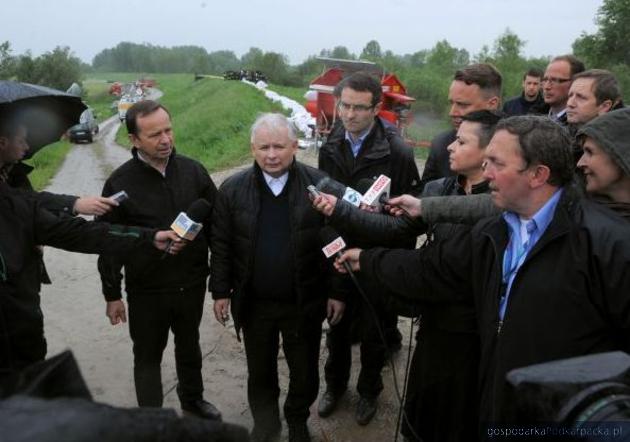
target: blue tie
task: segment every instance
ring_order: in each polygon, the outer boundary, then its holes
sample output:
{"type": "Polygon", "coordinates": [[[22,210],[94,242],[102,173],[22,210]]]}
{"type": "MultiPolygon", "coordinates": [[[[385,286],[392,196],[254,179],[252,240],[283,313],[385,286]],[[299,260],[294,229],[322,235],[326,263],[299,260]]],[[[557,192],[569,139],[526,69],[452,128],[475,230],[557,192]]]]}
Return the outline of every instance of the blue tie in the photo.
{"type": "Polygon", "coordinates": [[[516,273],[524,261],[532,243],[532,236],[537,228],[536,222],[532,219],[527,222],[525,227],[529,237],[526,242],[520,245],[520,234],[513,232],[512,237],[505,251],[503,263],[503,269],[501,293],[499,308],[499,316],[502,321],[505,313],[509,296],[510,281],[514,278],[516,273]],[[514,241],[517,242],[515,247],[514,241]]]}

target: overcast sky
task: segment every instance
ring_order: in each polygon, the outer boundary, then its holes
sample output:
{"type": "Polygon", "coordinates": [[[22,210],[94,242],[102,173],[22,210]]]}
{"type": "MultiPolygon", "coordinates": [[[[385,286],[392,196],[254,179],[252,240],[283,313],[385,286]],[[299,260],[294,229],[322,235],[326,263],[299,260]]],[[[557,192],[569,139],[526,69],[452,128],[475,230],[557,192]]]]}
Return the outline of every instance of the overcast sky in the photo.
{"type": "Polygon", "coordinates": [[[447,39],[451,45],[467,49],[472,56],[486,44],[490,46],[508,27],[527,42],[524,51],[527,56],[555,55],[570,52],[572,42],[584,31],[595,32],[594,17],[603,0],[316,0],[312,1],[276,0],[4,0],[2,6],[2,24],[0,28],[0,42],[10,40],[15,55],[30,49],[35,56],[61,46],[69,46],[78,57],[89,63],[99,51],[125,41],[163,46],[188,45],[202,46],[210,52],[224,49],[233,50],[240,58],[251,46],[288,55],[291,64],[296,64],[326,48],[343,45],[358,56],[367,42],[375,38],[384,50],[391,50],[398,55],[431,48],[438,40],[447,39]]]}

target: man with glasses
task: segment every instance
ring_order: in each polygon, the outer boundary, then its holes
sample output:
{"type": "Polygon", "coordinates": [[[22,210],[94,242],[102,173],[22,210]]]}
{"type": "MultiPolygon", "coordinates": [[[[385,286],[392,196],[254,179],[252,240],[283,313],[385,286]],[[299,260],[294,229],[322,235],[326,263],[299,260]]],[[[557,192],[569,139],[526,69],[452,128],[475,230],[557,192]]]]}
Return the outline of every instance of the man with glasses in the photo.
{"type": "Polygon", "coordinates": [[[552,120],[563,124],[567,124],[567,119],[566,108],[569,95],[569,91],[573,77],[585,69],[584,64],[573,55],[568,54],[556,57],[550,62],[546,69],[542,79],[543,97],[545,104],[549,106],[549,116],[552,120]]]}
{"type": "MultiPolygon", "coordinates": [[[[335,180],[356,189],[362,179],[375,179],[382,173],[391,179],[391,194],[418,193],[419,176],[412,149],[406,145],[393,126],[386,123],[377,116],[381,108],[382,87],[376,79],[365,73],[358,72],[347,77],[337,85],[335,91],[340,119],[333,129],[326,143],[321,147],[319,155],[319,168],[335,180]]],[[[396,329],[396,315],[392,313],[381,313],[378,326],[370,316],[366,305],[360,302],[359,293],[353,293],[348,299],[346,314],[338,324],[330,328],[327,338],[329,355],[325,367],[326,391],[319,401],[319,416],[326,417],[332,413],[347,387],[351,364],[351,326],[353,319],[361,318],[359,329],[361,345],[361,369],[357,385],[357,389],[361,397],[358,403],[355,418],[360,425],[368,424],[376,412],[376,399],[383,387],[381,373],[386,357],[386,348],[379,336],[377,327],[384,327],[390,349],[400,348],[400,336],[396,329]]],[[[415,237],[411,236],[402,244],[379,244],[377,245],[415,248],[415,237]]],[[[344,237],[346,241],[352,243],[352,238],[344,237]]],[[[362,246],[374,246],[378,244],[373,243],[362,246]]],[[[376,308],[380,313],[384,308],[376,308]]]]}

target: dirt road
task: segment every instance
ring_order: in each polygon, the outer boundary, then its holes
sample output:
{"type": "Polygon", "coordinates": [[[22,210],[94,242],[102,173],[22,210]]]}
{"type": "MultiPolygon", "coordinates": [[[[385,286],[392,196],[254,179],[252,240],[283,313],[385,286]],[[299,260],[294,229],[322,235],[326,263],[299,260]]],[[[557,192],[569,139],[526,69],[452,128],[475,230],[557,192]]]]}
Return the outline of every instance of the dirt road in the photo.
{"type": "MultiPolygon", "coordinates": [[[[132,374],[132,351],[127,325],[112,327],[105,316],[105,303],[101,294],[95,256],[77,254],[46,248],[45,259],[53,284],[42,288],[42,303],[50,356],[68,348],[72,349],[96,401],[124,407],[136,406],[132,374]]],[[[226,420],[251,428],[252,422],[246,399],[246,362],[243,347],[236,339],[233,327],[222,327],[213,319],[211,301],[208,296],[200,332],[203,358],[203,373],[206,398],[218,406],[226,420]]],[[[99,135],[91,145],[74,146],[48,189],[54,192],[83,195],[99,194],[104,181],[111,171],[130,157],[129,151],[118,146],[113,141],[119,122],[114,117],[103,124],[99,135]]],[[[383,373],[385,389],[379,400],[379,413],[369,425],[362,427],[355,423],[353,415],[358,396],[355,391],[349,391],[342,400],[339,411],[324,421],[313,411],[309,424],[314,441],[394,441],[398,403],[392,387],[392,371],[388,366],[383,373]]],[[[171,338],[163,360],[163,382],[165,393],[165,406],[179,409],[179,402],[175,391],[176,379],[171,338]]],[[[406,360],[407,345],[395,358],[399,382],[402,388],[402,373],[406,360]]],[[[217,186],[236,169],[231,169],[211,175],[217,186]]],[[[281,360],[281,388],[285,394],[288,380],[286,365],[281,360]]],[[[300,151],[301,159],[312,164],[316,161],[313,152],[300,151]]],[[[356,384],[357,370],[352,371],[351,386],[356,384]]],[[[410,330],[407,321],[401,324],[402,332],[410,330]]],[[[354,369],[357,365],[358,349],[354,348],[354,369]]],[[[326,355],[322,339],[321,366],[326,355]]],[[[286,441],[286,427],[282,437],[286,441]]]]}

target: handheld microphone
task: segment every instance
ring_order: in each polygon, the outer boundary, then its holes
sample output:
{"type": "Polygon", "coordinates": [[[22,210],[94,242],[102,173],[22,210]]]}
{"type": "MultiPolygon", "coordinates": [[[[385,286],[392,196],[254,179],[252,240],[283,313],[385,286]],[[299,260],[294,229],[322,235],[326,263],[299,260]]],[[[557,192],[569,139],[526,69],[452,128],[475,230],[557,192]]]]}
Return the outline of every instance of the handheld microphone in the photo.
{"type": "MultiPolygon", "coordinates": [[[[180,212],[170,227],[180,238],[185,239],[192,242],[203,228],[202,221],[207,218],[211,210],[211,206],[206,199],[198,199],[192,203],[186,212],[180,212]]],[[[169,253],[172,245],[170,241],[162,257],[162,260],[169,253]]]]}
{"type": "Polygon", "coordinates": [[[371,206],[374,206],[380,209],[389,199],[391,184],[391,179],[384,175],[380,175],[374,182],[370,188],[366,191],[362,198],[361,203],[371,206]]]}
{"type": "Polygon", "coordinates": [[[320,192],[329,193],[340,199],[342,199],[350,203],[356,207],[359,207],[361,201],[362,195],[358,192],[350,187],[348,187],[328,177],[324,177],[317,183],[316,187],[320,192]]]}
{"type": "MultiPolygon", "coordinates": [[[[325,226],[320,231],[320,237],[325,245],[322,250],[327,259],[333,256],[340,257],[342,253],[346,248],[346,244],[342,237],[330,226],[325,226]]],[[[344,261],[343,263],[344,267],[349,274],[353,275],[353,272],[348,262],[344,261]]]]}

